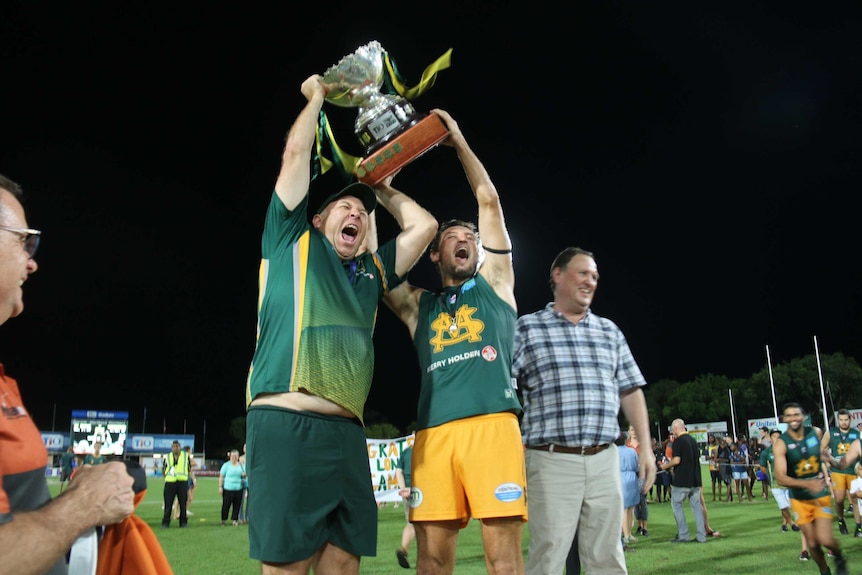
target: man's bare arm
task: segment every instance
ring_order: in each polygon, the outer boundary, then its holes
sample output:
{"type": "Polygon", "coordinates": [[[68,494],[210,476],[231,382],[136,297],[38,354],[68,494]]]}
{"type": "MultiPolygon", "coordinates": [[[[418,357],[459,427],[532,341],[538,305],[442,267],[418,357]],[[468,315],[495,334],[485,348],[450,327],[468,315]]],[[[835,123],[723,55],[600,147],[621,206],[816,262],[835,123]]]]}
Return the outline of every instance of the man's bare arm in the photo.
{"type": "Polygon", "coordinates": [[[449,131],[449,136],[441,143],[455,149],[477,202],[478,208],[478,224],[479,234],[483,245],[494,250],[508,252],[500,254],[485,250],[485,261],[479,272],[488,282],[499,296],[517,311],[517,306],[514,295],[514,274],[511,250],[511,242],[506,226],[499,195],[485,167],[470,147],[455,120],[445,111],[436,109],[432,111],[440,117],[449,131]]]}
{"type": "Polygon", "coordinates": [[[294,210],[308,193],[310,182],[309,166],[311,158],[311,153],[315,138],[318,116],[324,102],[326,88],[319,75],[312,75],[302,83],[301,92],[307,98],[307,103],[294,122],[288,133],[283,151],[281,168],[275,186],[276,193],[288,210],[294,210]]]}
{"type": "Polygon", "coordinates": [[[84,466],[79,468],[69,486],[62,494],[37,511],[14,513],[12,520],[0,526],[0,572],[21,575],[34,575],[46,572],[52,565],[65,556],[74,541],[83,533],[98,526],[118,523],[130,515],[134,509],[133,478],[128,474],[125,464],[118,462],[109,462],[98,466],[84,466]]]}
{"type": "Polygon", "coordinates": [[[392,176],[385,179],[374,188],[378,201],[378,205],[382,205],[394,218],[401,229],[396,239],[396,256],[395,271],[397,275],[404,276],[417,262],[436,234],[438,227],[438,221],[414,200],[391,185],[392,176]]]}

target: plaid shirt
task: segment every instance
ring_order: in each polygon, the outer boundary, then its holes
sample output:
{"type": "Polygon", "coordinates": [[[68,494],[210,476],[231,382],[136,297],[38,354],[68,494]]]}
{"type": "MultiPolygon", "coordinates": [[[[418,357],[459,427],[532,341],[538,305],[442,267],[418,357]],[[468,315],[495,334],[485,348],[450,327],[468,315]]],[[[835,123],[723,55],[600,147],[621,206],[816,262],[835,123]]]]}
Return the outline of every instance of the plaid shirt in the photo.
{"type": "Polygon", "coordinates": [[[613,321],[593,314],[590,309],[580,323],[574,324],[556,311],[552,301],[542,310],[522,316],[517,320],[512,374],[522,392],[523,406],[522,433],[524,445],[531,446],[554,444],[568,446],[595,445],[615,442],[620,432],[618,418],[621,392],[646,385],[622,332],[613,321]]]}

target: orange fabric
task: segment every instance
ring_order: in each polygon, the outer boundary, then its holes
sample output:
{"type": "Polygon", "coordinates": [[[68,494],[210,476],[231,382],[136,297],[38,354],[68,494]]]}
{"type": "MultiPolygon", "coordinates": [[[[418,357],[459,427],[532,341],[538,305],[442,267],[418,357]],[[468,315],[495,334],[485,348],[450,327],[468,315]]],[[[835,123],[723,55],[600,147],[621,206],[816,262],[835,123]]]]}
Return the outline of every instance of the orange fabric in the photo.
{"type": "MultiPolygon", "coordinates": [[[[147,523],[134,514],[118,524],[107,526],[98,549],[97,575],[113,575],[121,573],[125,575],[173,575],[173,572],[161,546],[154,533],[147,523]]],[[[146,490],[135,494],[135,508],[143,500],[146,490]]]]}

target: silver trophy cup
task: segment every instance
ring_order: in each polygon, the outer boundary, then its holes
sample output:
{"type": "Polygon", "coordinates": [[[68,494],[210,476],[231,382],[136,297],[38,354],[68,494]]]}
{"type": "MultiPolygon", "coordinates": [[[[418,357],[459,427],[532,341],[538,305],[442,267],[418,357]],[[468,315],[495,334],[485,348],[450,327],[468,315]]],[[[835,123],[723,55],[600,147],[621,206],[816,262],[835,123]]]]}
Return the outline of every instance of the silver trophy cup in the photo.
{"type": "Polygon", "coordinates": [[[323,81],[327,84],[334,85],[326,99],[333,104],[342,107],[355,107],[360,110],[354,125],[354,132],[367,155],[372,153],[392,138],[415,124],[419,118],[410,102],[399,95],[384,94],[380,92],[384,79],[384,50],[378,41],[372,41],[342,59],[323,74],[323,81]]]}

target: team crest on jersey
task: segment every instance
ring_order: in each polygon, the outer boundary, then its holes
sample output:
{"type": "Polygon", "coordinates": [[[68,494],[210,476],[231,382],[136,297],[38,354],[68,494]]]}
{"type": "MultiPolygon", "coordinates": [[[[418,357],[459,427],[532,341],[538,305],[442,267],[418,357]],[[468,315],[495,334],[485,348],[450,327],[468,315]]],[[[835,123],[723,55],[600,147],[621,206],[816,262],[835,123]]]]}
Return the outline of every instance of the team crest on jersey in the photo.
{"type": "Polygon", "coordinates": [[[795,472],[796,477],[803,477],[812,475],[819,472],[819,460],[815,455],[810,457],[804,458],[796,465],[795,472]]]}
{"type": "Polygon", "coordinates": [[[441,352],[447,346],[466,341],[473,342],[478,342],[482,340],[480,335],[484,329],[484,322],[472,317],[478,308],[464,304],[451,316],[443,311],[431,323],[431,329],[436,333],[428,342],[433,345],[433,353],[441,352]]]}

